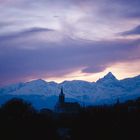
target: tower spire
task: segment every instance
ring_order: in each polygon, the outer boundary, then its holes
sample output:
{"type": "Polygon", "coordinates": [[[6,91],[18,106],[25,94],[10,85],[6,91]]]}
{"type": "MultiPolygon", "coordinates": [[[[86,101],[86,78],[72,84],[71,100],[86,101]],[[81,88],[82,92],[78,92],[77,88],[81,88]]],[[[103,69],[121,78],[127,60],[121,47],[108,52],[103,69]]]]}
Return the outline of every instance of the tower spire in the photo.
{"type": "Polygon", "coordinates": [[[61,88],[61,94],[60,92],[61,95],[65,93],[63,93],[63,88],[61,88]]]}
{"type": "Polygon", "coordinates": [[[60,104],[64,104],[65,100],[65,96],[63,92],[63,88],[61,88],[61,91],[59,95],[59,102],[60,104]]]}

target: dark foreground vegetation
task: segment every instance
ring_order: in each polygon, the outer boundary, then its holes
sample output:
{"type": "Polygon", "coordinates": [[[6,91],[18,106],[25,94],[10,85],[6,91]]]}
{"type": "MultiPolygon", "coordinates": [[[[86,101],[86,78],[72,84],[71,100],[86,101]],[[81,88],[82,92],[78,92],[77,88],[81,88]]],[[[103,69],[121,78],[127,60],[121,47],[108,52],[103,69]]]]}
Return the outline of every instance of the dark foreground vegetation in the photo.
{"type": "Polygon", "coordinates": [[[69,113],[63,113],[59,114],[51,111],[47,109],[43,109],[37,112],[32,106],[32,105],[20,99],[13,99],[1,106],[0,111],[0,140],[31,140],[125,140],[123,139],[140,140],[140,100],[131,101],[121,104],[119,102],[113,106],[107,106],[91,107],[81,108],[78,112],[73,114],[69,113]]]}

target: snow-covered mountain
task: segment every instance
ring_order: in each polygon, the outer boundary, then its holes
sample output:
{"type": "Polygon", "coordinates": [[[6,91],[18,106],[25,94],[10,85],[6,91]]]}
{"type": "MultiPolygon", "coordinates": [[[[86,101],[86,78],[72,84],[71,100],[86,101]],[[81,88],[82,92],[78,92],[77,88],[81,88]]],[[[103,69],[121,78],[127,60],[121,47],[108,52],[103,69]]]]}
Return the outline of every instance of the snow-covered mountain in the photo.
{"type": "Polygon", "coordinates": [[[110,72],[102,78],[97,81],[96,83],[104,86],[111,87],[117,86],[120,85],[119,80],[117,80],[115,76],[110,72]]]}
{"type": "Polygon", "coordinates": [[[134,98],[140,97],[140,76],[137,76],[133,78],[129,78],[121,80],[117,80],[115,76],[110,72],[102,78],[100,79],[96,82],[90,82],[77,80],[69,81],[65,81],[59,84],[54,82],[47,82],[41,79],[36,80],[25,83],[20,83],[3,87],[4,88],[0,88],[0,104],[1,104],[10,99],[14,97],[17,97],[22,98],[31,102],[35,107],[40,108],[46,107],[51,108],[53,108],[56,103],[58,99],[58,96],[60,92],[61,88],[63,88],[66,98],[67,101],[78,102],[82,104],[90,105],[109,104],[116,103],[117,100],[123,101],[131,99],[136,99],[134,98]]]}

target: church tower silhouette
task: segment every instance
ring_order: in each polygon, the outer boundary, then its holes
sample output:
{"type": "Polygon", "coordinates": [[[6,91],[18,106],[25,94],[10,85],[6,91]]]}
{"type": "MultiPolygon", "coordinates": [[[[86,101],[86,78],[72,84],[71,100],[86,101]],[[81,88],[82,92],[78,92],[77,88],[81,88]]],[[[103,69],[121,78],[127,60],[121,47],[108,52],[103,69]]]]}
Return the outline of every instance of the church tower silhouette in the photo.
{"type": "Polygon", "coordinates": [[[65,96],[63,92],[63,88],[61,88],[61,93],[59,95],[59,104],[61,105],[65,103],[65,96]]]}
{"type": "Polygon", "coordinates": [[[58,102],[56,104],[54,110],[55,108],[55,112],[60,113],[65,113],[63,112],[68,113],[78,113],[78,112],[80,108],[80,104],[76,102],[65,102],[65,95],[63,91],[63,88],[61,88],[61,91],[59,95],[58,102]]]}

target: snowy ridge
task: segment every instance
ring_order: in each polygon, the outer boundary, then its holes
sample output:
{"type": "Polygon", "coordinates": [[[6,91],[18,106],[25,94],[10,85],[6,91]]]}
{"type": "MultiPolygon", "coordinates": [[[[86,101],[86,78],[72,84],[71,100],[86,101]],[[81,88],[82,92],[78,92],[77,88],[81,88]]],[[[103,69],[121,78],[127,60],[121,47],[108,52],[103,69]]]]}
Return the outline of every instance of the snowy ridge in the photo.
{"type": "Polygon", "coordinates": [[[58,84],[54,82],[47,82],[41,79],[36,80],[25,83],[20,83],[3,87],[4,88],[0,88],[0,104],[9,99],[15,97],[20,97],[28,100],[31,102],[37,107],[39,106],[39,108],[46,107],[52,108],[56,103],[58,99],[58,96],[60,92],[60,89],[63,88],[65,96],[66,96],[66,100],[70,101],[75,102],[75,101],[80,103],[83,104],[83,103],[87,105],[92,104],[92,105],[109,104],[116,103],[117,99],[121,100],[119,101],[124,101],[130,99],[134,99],[138,97],[140,97],[140,76],[137,76],[133,78],[129,78],[121,80],[117,80],[115,76],[110,72],[102,78],[100,79],[96,82],[90,82],[78,80],[69,81],[65,81],[59,84],[58,84]]]}

